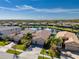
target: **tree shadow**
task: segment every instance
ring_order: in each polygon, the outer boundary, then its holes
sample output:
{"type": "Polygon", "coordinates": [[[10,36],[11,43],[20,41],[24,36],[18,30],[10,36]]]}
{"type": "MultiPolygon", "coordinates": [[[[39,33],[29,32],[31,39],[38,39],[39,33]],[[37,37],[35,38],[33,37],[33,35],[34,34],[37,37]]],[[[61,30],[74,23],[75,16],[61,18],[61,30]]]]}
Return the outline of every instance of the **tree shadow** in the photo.
{"type": "Polygon", "coordinates": [[[14,54],[13,57],[13,59],[19,59],[19,56],[14,54]]]}
{"type": "Polygon", "coordinates": [[[60,54],[66,59],[70,59],[68,58],[72,59],[76,59],[71,56],[72,55],[64,54],[60,54]]]}

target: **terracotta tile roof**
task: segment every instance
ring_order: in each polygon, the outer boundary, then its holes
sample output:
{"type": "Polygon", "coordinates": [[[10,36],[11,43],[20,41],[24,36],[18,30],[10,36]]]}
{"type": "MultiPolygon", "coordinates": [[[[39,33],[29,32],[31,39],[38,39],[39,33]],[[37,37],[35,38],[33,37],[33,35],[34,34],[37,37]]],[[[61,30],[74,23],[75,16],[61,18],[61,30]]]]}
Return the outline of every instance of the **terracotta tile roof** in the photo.
{"type": "Polygon", "coordinates": [[[63,38],[67,38],[69,39],[65,42],[74,42],[79,43],[79,39],[78,38],[75,34],[76,33],[73,33],[65,31],[61,31],[57,33],[56,37],[58,38],[58,37],[63,38]]]}
{"type": "Polygon", "coordinates": [[[38,38],[42,39],[47,40],[51,34],[51,32],[47,30],[40,30],[38,31],[37,31],[31,35],[35,36],[32,38],[35,39],[40,39],[38,38]]]}
{"type": "Polygon", "coordinates": [[[26,29],[20,32],[23,34],[32,33],[34,32],[34,31],[30,29],[26,29]]]}

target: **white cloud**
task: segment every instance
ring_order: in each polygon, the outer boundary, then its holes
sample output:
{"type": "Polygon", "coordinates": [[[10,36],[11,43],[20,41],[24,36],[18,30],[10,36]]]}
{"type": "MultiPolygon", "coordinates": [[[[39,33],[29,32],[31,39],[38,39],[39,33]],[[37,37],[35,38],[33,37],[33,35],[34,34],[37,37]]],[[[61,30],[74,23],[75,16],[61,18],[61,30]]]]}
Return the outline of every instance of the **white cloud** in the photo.
{"type": "Polygon", "coordinates": [[[9,3],[10,3],[10,0],[4,0],[9,3]]]}
{"type": "Polygon", "coordinates": [[[37,12],[48,13],[79,13],[79,9],[69,9],[57,8],[47,9],[43,9],[37,8],[30,6],[26,5],[18,6],[18,5],[14,8],[2,7],[0,7],[0,9],[3,9],[15,11],[20,11],[24,10],[28,11],[28,10],[37,12]]]}
{"type": "Polygon", "coordinates": [[[19,11],[19,9],[13,8],[4,7],[0,7],[0,9],[5,10],[17,11],[19,11]]]}
{"type": "Polygon", "coordinates": [[[15,7],[21,10],[31,10],[36,9],[34,7],[26,5],[21,5],[23,6],[17,6],[15,7]]]}
{"type": "Polygon", "coordinates": [[[77,13],[78,12],[79,14],[79,9],[65,9],[59,8],[47,9],[41,9],[30,6],[26,5],[21,5],[23,6],[16,6],[17,9],[24,10],[32,10],[37,12],[41,12],[52,13],[77,13]]]}

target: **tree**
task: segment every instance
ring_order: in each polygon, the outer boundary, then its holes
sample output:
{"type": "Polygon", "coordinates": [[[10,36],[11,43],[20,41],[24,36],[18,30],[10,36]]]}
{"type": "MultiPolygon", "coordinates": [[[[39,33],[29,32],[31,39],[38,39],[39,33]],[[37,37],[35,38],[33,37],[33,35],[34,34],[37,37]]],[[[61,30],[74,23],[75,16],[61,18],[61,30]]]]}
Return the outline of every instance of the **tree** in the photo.
{"type": "Polygon", "coordinates": [[[26,45],[30,45],[31,44],[32,34],[31,33],[27,33],[26,36],[25,34],[21,40],[21,43],[25,45],[26,47],[26,45]]]}
{"type": "Polygon", "coordinates": [[[6,35],[3,35],[4,42],[5,41],[9,41],[10,39],[11,38],[6,35]]]}
{"type": "Polygon", "coordinates": [[[62,42],[62,39],[58,38],[53,38],[52,36],[50,46],[51,46],[50,49],[50,51],[53,51],[50,53],[54,53],[52,55],[52,59],[53,59],[54,56],[56,56],[56,53],[59,52],[58,46],[62,44],[63,40],[62,42]]]}

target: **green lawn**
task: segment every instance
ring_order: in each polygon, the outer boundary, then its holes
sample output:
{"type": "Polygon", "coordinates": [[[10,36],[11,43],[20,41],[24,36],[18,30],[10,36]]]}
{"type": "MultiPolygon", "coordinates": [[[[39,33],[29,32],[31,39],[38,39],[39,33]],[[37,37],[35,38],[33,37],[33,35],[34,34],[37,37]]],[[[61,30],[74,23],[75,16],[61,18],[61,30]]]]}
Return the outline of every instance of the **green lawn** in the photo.
{"type": "Polygon", "coordinates": [[[54,26],[46,26],[49,28],[53,28],[59,30],[69,31],[72,32],[77,32],[75,33],[79,32],[79,30],[73,29],[72,31],[72,28],[67,28],[54,26]]]}
{"type": "Polygon", "coordinates": [[[50,59],[50,58],[39,56],[38,59],[50,59]]]}
{"type": "Polygon", "coordinates": [[[0,46],[4,46],[8,44],[10,44],[8,43],[10,42],[0,41],[0,46]]]}
{"type": "Polygon", "coordinates": [[[49,49],[47,52],[45,49],[42,49],[40,53],[41,54],[51,56],[50,53],[49,49]]]}
{"type": "Polygon", "coordinates": [[[15,52],[18,56],[21,52],[13,50],[10,50],[10,49],[6,52],[8,53],[15,54],[15,52]]]}
{"type": "Polygon", "coordinates": [[[46,49],[42,49],[40,53],[40,54],[47,55],[49,56],[54,55],[54,57],[60,58],[59,53],[57,52],[54,52],[52,49],[52,55],[50,50],[46,51],[46,49]],[[53,54],[55,53],[55,55],[53,54]]]}
{"type": "Polygon", "coordinates": [[[12,47],[18,49],[22,50],[26,50],[25,46],[22,44],[18,44],[12,47]]]}

